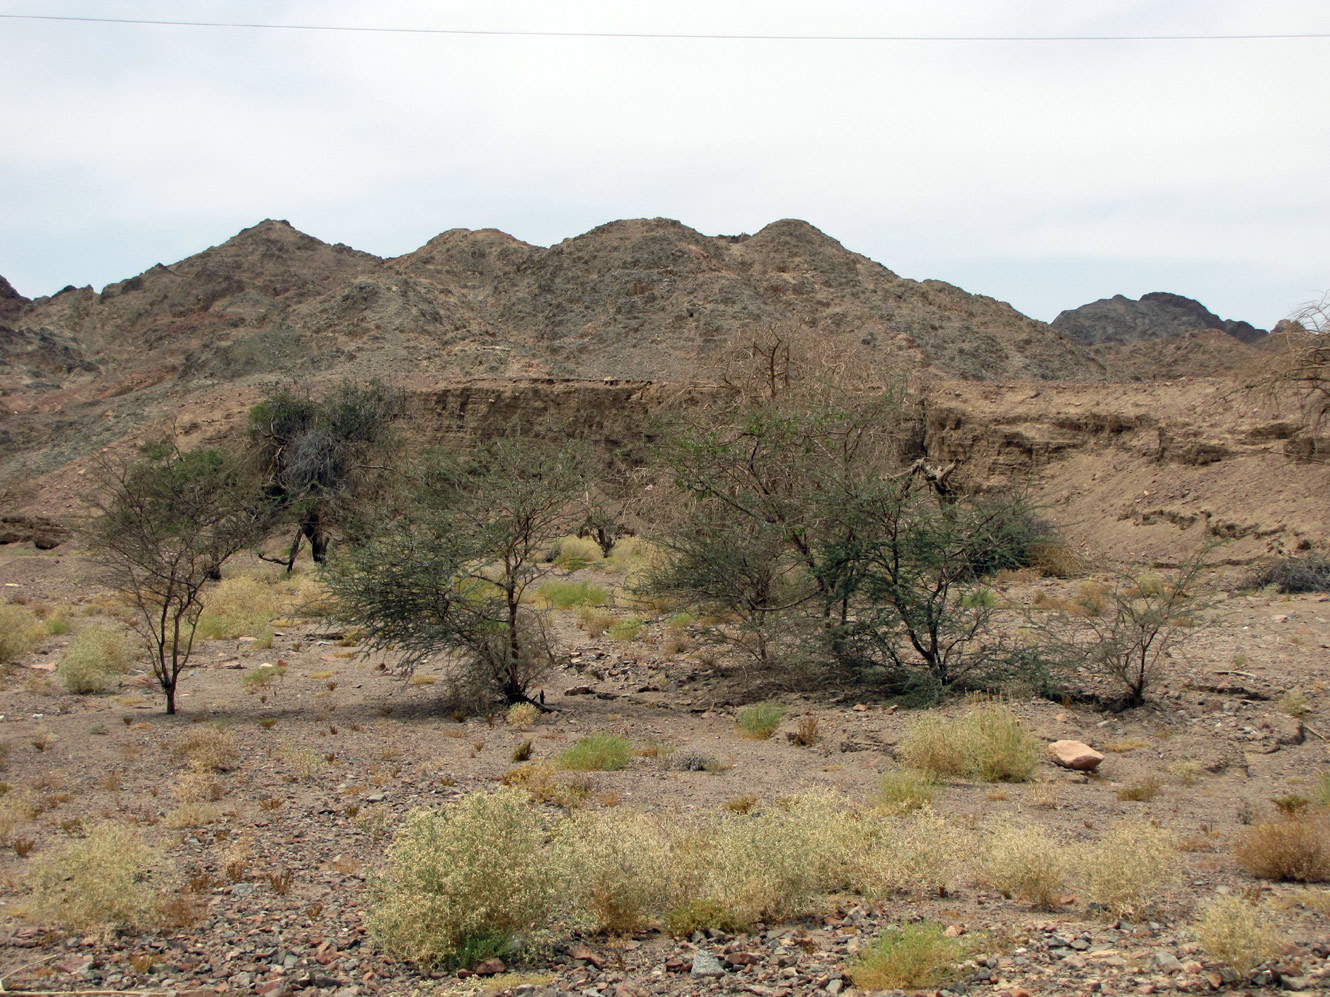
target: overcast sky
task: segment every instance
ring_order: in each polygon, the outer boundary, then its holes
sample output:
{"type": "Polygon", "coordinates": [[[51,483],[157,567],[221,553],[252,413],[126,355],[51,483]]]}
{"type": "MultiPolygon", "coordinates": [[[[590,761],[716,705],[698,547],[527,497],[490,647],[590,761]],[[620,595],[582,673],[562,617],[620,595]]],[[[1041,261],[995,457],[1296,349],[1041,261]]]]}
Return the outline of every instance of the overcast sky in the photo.
{"type": "MultiPolygon", "coordinates": [[[[1166,289],[1197,298],[1220,315],[1268,326],[1330,287],[1330,39],[1197,41],[953,42],[626,39],[351,33],[0,20],[0,272],[29,297],[71,284],[100,286],[199,251],[266,217],[285,218],[305,233],[388,257],[411,251],[444,229],[494,227],[546,246],[617,218],[667,216],[710,234],[753,232],[777,218],[799,217],[906,277],[944,279],[1043,319],[1096,298],[1166,289]]],[[[679,0],[658,4],[577,0],[0,0],[0,13],[433,28],[657,33],[983,36],[1330,33],[1330,4],[1320,0],[1077,0],[762,0],[679,0]]]]}

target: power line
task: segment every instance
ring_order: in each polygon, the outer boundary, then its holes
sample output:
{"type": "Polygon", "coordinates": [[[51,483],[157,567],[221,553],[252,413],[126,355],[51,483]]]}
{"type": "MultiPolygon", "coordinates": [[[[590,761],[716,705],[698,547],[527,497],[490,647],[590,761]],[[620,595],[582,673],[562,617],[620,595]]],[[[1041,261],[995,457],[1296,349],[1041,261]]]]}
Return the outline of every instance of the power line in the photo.
{"type": "Polygon", "coordinates": [[[1330,32],[1221,34],[1055,35],[840,35],[574,31],[445,28],[170,20],[0,13],[0,19],[123,25],[382,34],[588,39],[630,39],[732,41],[971,43],[1230,41],[1275,41],[1329,39],[1330,32]]]}

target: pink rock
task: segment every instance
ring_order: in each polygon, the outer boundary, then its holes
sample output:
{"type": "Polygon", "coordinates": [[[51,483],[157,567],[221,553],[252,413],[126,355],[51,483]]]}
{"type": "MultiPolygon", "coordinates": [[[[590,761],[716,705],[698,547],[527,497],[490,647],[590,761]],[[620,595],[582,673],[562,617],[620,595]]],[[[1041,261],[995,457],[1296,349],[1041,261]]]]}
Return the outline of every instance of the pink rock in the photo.
{"type": "Polygon", "coordinates": [[[1048,748],[1050,759],[1056,764],[1066,768],[1081,771],[1094,771],[1104,759],[1104,755],[1082,742],[1073,740],[1059,740],[1051,743],[1048,748]]]}

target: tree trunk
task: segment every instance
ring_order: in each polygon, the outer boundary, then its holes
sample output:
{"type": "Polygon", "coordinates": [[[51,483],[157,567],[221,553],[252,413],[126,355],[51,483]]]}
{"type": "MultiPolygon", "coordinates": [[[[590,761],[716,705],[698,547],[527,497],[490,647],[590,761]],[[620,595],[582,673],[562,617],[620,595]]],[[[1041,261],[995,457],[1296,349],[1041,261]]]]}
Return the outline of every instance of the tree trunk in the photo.
{"type": "Polygon", "coordinates": [[[176,701],[175,703],[176,688],[174,683],[168,685],[164,684],[163,688],[166,698],[166,713],[173,716],[176,712],[176,701]]]}

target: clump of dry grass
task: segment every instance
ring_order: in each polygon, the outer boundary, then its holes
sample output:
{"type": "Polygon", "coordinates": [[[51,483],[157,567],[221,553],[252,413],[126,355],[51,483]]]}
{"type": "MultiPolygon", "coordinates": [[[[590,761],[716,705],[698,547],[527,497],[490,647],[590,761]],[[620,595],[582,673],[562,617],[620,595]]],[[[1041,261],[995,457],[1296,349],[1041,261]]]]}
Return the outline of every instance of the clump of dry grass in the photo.
{"type": "Polygon", "coordinates": [[[539,708],[532,703],[520,702],[510,706],[506,715],[507,723],[511,726],[521,729],[528,728],[536,723],[540,715],[539,708]]]}
{"type": "Polygon", "coordinates": [[[153,881],[162,882],[169,867],[167,860],[147,845],[136,831],[117,824],[105,823],[91,827],[84,838],[67,841],[33,859],[28,870],[28,881],[33,891],[29,914],[36,920],[52,922],[67,930],[85,933],[153,927],[161,912],[161,896],[153,881]]]}
{"type": "Polygon", "coordinates": [[[0,844],[10,844],[19,830],[38,814],[38,809],[23,791],[11,788],[0,797],[0,844]]]}
{"type": "Polygon", "coordinates": [[[1119,788],[1116,793],[1118,799],[1124,801],[1145,802],[1153,799],[1158,795],[1160,788],[1160,781],[1153,776],[1148,776],[1137,781],[1119,788]]]}
{"type": "Polygon", "coordinates": [[[597,931],[624,934],[638,931],[681,898],[679,888],[680,878],[675,875],[675,837],[658,821],[647,815],[630,811],[581,812],[560,824],[550,862],[563,887],[560,892],[569,907],[572,922],[597,931]]]}
{"type": "Polygon", "coordinates": [[[258,638],[270,635],[269,625],[278,615],[273,587],[264,580],[250,575],[236,575],[222,580],[206,594],[205,608],[197,624],[197,636],[204,639],[225,639],[246,636],[258,638]]]}
{"type": "Polygon", "coordinates": [[[1098,842],[1081,847],[1075,860],[1087,901],[1098,904],[1114,916],[1137,918],[1162,901],[1181,877],[1181,867],[1175,835],[1148,822],[1125,820],[1114,824],[1098,842]]]}
{"type": "Polygon", "coordinates": [[[1200,943],[1211,956],[1230,967],[1242,977],[1246,977],[1255,967],[1277,955],[1279,950],[1279,937],[1271,925],[1271,913],[1243,899],[1232,896],[1220,896],[1211,900],[1201,908],[1201,915],[1192,927],[1200,943]]]}
{"type": "Polygon", "coordinates": [[[1235,856],[1240,867],[1251,874],[1265,879],[1301,882],[1321,882],[1330,880],[1330,818],[1323,812],[1302,810],[1286,816],[1254,824],[1244,830],[1235,846],[1235,856]]]}
{"type": "Polygon", "coordinates": [[[609,612],[604,610],[582,607],[577,613],[580,624],[589,637],[597,638],[605,634],[608,629],[615,623],[615,616],[609,612]]]}
{"type": "Polygon", "coordinates": [[[34,612],[25,606],[10,602],[0,602],[0,665],[9,663],[16,660],[38,643],[44,631],[40,621],[34,612]]]}
{"type": "Polygon", "coordinates": [[[55,673],[68,691],[77,694],[100,692],[117,687],[121,676],[127,672],[133,657],[132,646],[123,631],[112,627],[100,626],[86,629],[77,634],[62,656],[55,673]]]}
{"type": "Polygon", "coordinates": [[[176,755],[185,759],[191,769],[200,772],[224,772],[232,770],[239,765],[239,755],[230,732],[215,727],[203,726],[194,728],[181,736],[174,749],[176,755]]]}
{"type": "Polygon", "coordinates": [[[991,825],[984,845],[981,874],[987,883],[1010,897],[1016,897],[1041,908],[1050,909],[1055,905],[1066,886],[1074,861],[1065,846],[1040,825],[1005,821],[991,825]]]}
{"type": "Polygon", "coordinates": [[[366,923],[371,934],[389,954],[431,971],[439,967],[464,964],[506,951],[515,936],[545,927],[556,902],[556,883],[544,850],[545,830],[538,814],[515,789],[500,789],[492,794],[471,794],[442,811],[418,810],[410,814],[388,850],[386,869],[373,883],[366,923]]]}
{"type": "Polygon", "coordinates": [[[890,814],[903,815],[931,804],[937,793],[937,779],[929,772],[906,768],[883,772],[871,800],[874,805],[890,814]]]}
{"type": "Polygon", "coordinates": [[[1042,753],[1038,742],[1024,727],[1011,709],[1002,703],[972,700],[961,717],[948,718],[937,714],[920,717],[912,723],[900,745],[898,754],[903,765],[941,777],[1016,782],[1028,780],[1038,764],[1042,753]]]}

